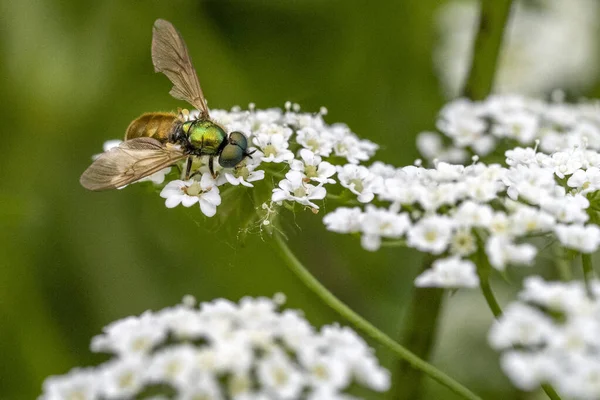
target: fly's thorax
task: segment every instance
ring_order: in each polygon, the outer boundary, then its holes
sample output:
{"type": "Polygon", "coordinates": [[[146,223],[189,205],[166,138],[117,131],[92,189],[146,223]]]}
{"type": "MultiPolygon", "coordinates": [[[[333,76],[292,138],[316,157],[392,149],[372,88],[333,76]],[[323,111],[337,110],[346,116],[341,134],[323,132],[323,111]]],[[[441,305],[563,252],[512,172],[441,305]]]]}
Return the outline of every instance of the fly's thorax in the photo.
{"type": "Polygon", "coordinates": [[[126,131],[125,140],[128,140],[140,137],[148,137],[156,139],[162,142],[165,142],[169,140],[175,125],[179,121],[175,113],[169,113],[158,112],[154,113],[145,113],[130,123],[126,131]]]}
{"type": "Polygon", "coordinates": [[[193,121],[184,122],[182,126],[183,133],[187,136],[187,140],[192,151],[200,155],[216,155],[226,143],[227,135],[223,128],[217,124],[209,120],[197,120],[193,121]]]}

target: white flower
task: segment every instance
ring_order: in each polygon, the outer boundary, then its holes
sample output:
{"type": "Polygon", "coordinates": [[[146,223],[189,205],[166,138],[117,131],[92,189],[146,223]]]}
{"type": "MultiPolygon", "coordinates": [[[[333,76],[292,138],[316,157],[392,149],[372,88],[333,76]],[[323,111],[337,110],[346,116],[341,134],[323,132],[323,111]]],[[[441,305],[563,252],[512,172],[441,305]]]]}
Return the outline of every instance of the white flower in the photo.
{"type": "Polygon", "coordinates": [[[143,387],[146,382],[146,367],[144,358],[130,357],[119,361],[110,361],[103,366],[102,370],[103,378],[103,385],[102,391],[105,396],[109,398],[126,398],[134,396],[143,387]]]}
{"type": "Polygon", "coordinates": [[[367,140],[358,139],[345,124],[334,124],[330,127],[329,131],[333,138],[333,146],[334,154],[339,157],[343,157],[347,159],[349,163],[356,164],[362,161],[367,161],[375,152],[379,148],[376,144],[367,140]]]}
{"type": "Polygon", "coordinates": [[[356,383],[378,391],[388,390],[390,384],[389,373],[379,365],[373,354],[373,350],[351,329],[325,325],[319,333],[295,310],[278,311],[278,303],[271,299],[245,297],[237,304],[223,299],[201,304],[199,309],[192,306],[191,302],[154,312],[149,311],[138,317],[130,317],[109,325],[94,342],[103,344],[102,349],[118,349],[113,359],[97,367],[84,370],[77,369],[64,376],[48,378],[44,384],[41,400],[117,398],[139,398],[148,386],[152,386],[154,398],[195,399],[199,398],[260,400],[305,398],[310,392],[331,399],[347,399],[344,391],[356,383]],[[131,337],[152,337],[144,343],[142,352],[134,346],[123,346],[131,337]],[[152,328],[153,334],[141,334],[152,328]]]}
{"type": "Polygon", "coordinates": [[[478,286],[479,279],[476,273],[476,267],[470,260],[462,260],[457,257],[448,257],[450,258],[440,259],[434,261],[431,268],[425,271],[415,279],[415,285],[419,287],[437,287],[450,288],[467,287],[469,288],[478,286]]]}
{"type": "Polygon", "coordinates": [[[306,149],[310,150],[315,154],[326,157],[330,156],[333,149],[334,141],[333,135],[327,131],[320,130],[310,127],[300,129],[297,133],[296,141],[306,149]]]}
{"type": "Polygon", "coordinates": [[[165,180],[166,176],[167,175],[171,172],[172,168],[171,167],[167,167],[154,173],[139,180],[134,182],[134,183],[150,181],[157,185],[158,185],[162,184],[165,180]]]}
{"type": "Polygon", "coordinates": [[[559,224],[555,226],[554,230],[559,240],[565,247],[580,251],[583,253],[592,253],[596,251],[600,245],[600,228],[595,225],[589,225],[585,226],[581,225],[565,225],[559,224]]]}
{"type": "Polygon", "coordinates": [[[152,348],[165,339],[166,333],[159,329],[156,329],[156,323],[150,314],[143,314],[139,317],[130,317],[116,321],[110,324],[103,329],[103,334],[92,338],[91,348],[94,352],[109,352],[120,356],[125,354],[141,356],[150,352],[152,348]]]}
{"type": "Polygon", "coordinates": [[[496,125],[493,132],[497,137],[506,137],[515,139],[522,144],[529,144],[535,139],[538,129],[538,117],[530,112],[524,110],[508,112],[499,119],[500,124],[496,125]]]}
{"type": "Polygon", "coordinates": [[[285,354],[281,351],[274,351],[258,365],[257,375],[260,383],[273,398],[284,399],[297,399],[305,383],[301,372],[296,368],[285,354]]]}
{"type": "Polygon", "coordinates": [[[580,194],[574,195],[565,195],[565,197],[545,197],[540,200],[540,208],[553,215],[559,222],[584,223],[589,219],[589,217],[586,211],[590,204],[586,197],[580,194]]]}
{"type": "Polygon", "coordinates": [[[552,320],[542,312],[532,307],[518,303],[515,303],[505,309],[503,317],[500,321],[495,321],[490,330],[489,335],[489,343],[496,349],[509,349],[515,346],[536,346],[545,345],[548,341],[552,333],[552,320]]]}
{"type": "MultiPolygon", "coordinates": [[[[600,304],[597,297],[589,297],[583,282],[545,282],[539,277],[530,277],[525,280],[525,288],[519,295],[519,301],[515,301],[506,308],[504,314],[493,324],[489,334],[489,341],[492,347],[501,352],[501,367],[514,385],[524,390],[531,390],[543,383],[551,384],[563,398],[582,399],[594,399],[600,397],[600,362],[597,355],[600,350],[600,341],[598,337],[600,326],[600,304]]],[[[597,280],[592,280],[589,287],[596,288],[600,284],[597,280]]]]}
{"type": "Polygon", "coordinates": [[[413,247],[421,251],[437,254],[443,253],[449,245],[454,227],[454,223],[450,218],[435,215],[423,218],[410,229],[407,236],[409,246],[413,247]]]}
{"type": "Polygon", "coordinates": [[[262,152],[264,156],[260,159],[264,162],[270,162],[277,163],[288,162],[294,158],[294,154],[288,149],[289,143],[283,134],[278,133],[272,134],[263,133],[253,137],[253,142],[262,152]]]}
{"type": "Polygon", "coordinates": [[[407,231],[410,226],[410,220],[407,214],[401,214],[385,209],[379,209],[368,204],[365,212],[361,217],[360,228],[363,234],[362,241],[363,248],[372,251],[377,250],[380,246],[382,237],[389,238],[399,238],[407,231]]]}
{"type": "Polygon", "coordinates": [[[514,244],[506,236],[492,236],[486,241],[485,250],[491,265],[498,270],[504,270],[508,264],[523,265],[530,265],[533,261],[537,253],[537,249],[532,245],[526,243],[518,245],[514,244]]]}
{"type": "Polygon", "coordinates": [[[257,150],[256,152],[252,153],[252,158],[247,157],[240,163],[231,170],[225,170],[217,177],[217,187],[227,182],[232,185],[236,186],[241,185],[248,187],[255,187],[251,182],[263,180],[265,176],[265,171],[262,170],[254,171],[260,164],[263,154],[257,150]]]}
{"type": "Polygon", "coordinates": [[[545,212],[532,207],[524,206],[519,206],[515,212],[509,216],[510,224],[510,232],[515,236],[520,236],[531,233],[550,231],[556,222],[552,216],[545,212]]]}
{"type": "Polygon", "coordinates": [[[123,141],[118,139],[112,139],[114,140],[109,140],[103,143],[103,151],[106,152],[110,150],[119,146],[123,141]]]}
{"type": "Polygon", "coordinates": [[[327,391],[333,393],[337,392],[341,388],[346,388],[351,379],[350,372],[342,359],[332,355],[323,354],[316,350],[315,351],[305,352],[302,358],[302,364],[309,372],[309,384],[317,391],[327,391]]]}
{"type": "MultiPolygon", "coordinates": [[[[148,181],[152,182],[157,185],[159,185],[163,183],[167,174],[171,173],[171,167],[167,167],[165,168],[145,177],[131,183],[147,182],[148,181]]],[[[106,152],[118,146],[124,141],[120,140],[109,140],[103,143],[103,151],[106,152]]],[[[102,154],[96,154],[91,157],[94,161],[102,154]]],[[[125,185],[118,188],[119,189],[123,189],[129,185],[125,185]]]]}
{"type": "Polygon", "coordinates": [[[373,189],[377,184],[378,177],[372,174],[367,167],[351,164],[347,164],[343,166],[338,166],[338,177],[342,186],[349,189],[353,193],[357,195],[358,201],[365,203],[371,202],[374,197],[373,189]]]}
{"type": "Polygon", "coordinates": [[[102,381],[94,370],[90,369],[73,369],[68,374],[61,376],[52,376],[46,379],[43,384],[43,390],[44,394],[38,399],[42,400],[62,400],[67,399],[96,400],[99,396],[99,391],[102,381]]]}
{"type": "Polygon", "coordinates": [[[483,205],[470,201],[464,201],[457,209],[453,216],[454,218],[460,226],[471,227],[488,227],[493,217],[493,209],[488,205],[483,205]]]}
{"type": "Polygon", "coordinates": [[[579,169],[572,174],[569,178],[567,182],[568,186],[582,189],[582,193],[586,193],[594,191],[600,189],[600,169],[596,167],[591,167],[586,170],[579,169]]]}
{"type": "Polygon", "coordinates": [[[551,158],[548,163],[554,167],[554,172],[559,178],[563,179],[566,175],[570,175],[572,174],[583,166],[580,153],[575,151],[560,151],[552,154],[551,158]]]}
{"type": "Polygon", "coordinates": [[[336,173],[336,167],[326,161],[322,161],[320,156],[307,149],[300,149],[300,155],[302,160],[295,159],[291,161],[290,166],[291,170],[301,172],[310,180],[323,184],[327,183],[332,184],[336,181],[330,178],[336,173]]]}
{"type": "Polygon", "coordinates": [[[187,181],[177,180],[169,182],[161,191],[160,196],[166,199],[165,204],[168,208],[173,208],[180,204],[187,208],[198,202],[201,210],[206,216],[211,217],[216,214],[216,207],[221,204],[221,200],[216,182],[208,172],[204,172],[199,182],[193,178],[187,181]]]}
{"type": "Polygon", "coordinates": [[[286,174],[286,179],[279,182],[279,188],[273,188],[272,201],[279,202],[286,200],[295,201],[303,205],[312,207],[314,209],[318,209],[318,206],[309,200],[322,200],[326,195],[326,189],[322,187],[322,185],[317,186],[304,182],[303,174],[298,171],[291,171],[286,174]]]}
{"type": "Polygon", "coordinates": [[[470,229],[466,228],[459,228],[455,231],[451,240],[450,249],[450,253],[454,255],[467,256],[473,253],[477,250],[477,242],[476,238],[472,233],[470,229]]]}
{"type": "Polygon", "coordinates": [[[418,134],[416,141],[416,145],[419,152],[421,154],[427,159],[439,158],[438,155],[442,152],[443,148],[443,144],[441,136],[436,133],[432,132],[422,132],[418,134]]]}
{"type": "Polygon", "coordinates": [[[362,211],[359,207],[351,208],[341,207],[328,214],[322,219],[328,230],[339,233],[350,233],[357,232],[361,229],[362,217],[362,211]]]}
{"type": "MultiPolygon", "coordinates": [[[[254,134],[256,137],[263,136],[279,136],[283,137],[285,141],[289,141],[289,140],[293,134],[293,130],[286,126],[279,123],[274,119],[272,123],[263,123],[259,125],[259,127],[254,134]]],[[[273,117],[276,115],[272,115],[273,117]]]]}

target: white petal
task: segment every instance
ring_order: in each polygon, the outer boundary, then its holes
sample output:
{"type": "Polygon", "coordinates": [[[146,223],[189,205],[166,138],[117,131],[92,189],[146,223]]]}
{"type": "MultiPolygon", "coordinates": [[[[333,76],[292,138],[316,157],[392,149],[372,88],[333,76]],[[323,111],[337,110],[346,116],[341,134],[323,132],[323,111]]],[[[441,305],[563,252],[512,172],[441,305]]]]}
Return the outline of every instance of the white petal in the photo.
{"type": "Polygon", "coordinates": [[[271,201],[278,202],[286,200],[290,198],[289,194],[287,191],[280,189],[274,189],[273,192],[271,201]]]}
{"type": "Polygon", "coordinates": [[[215,215],[216,213],[216,206],[202,198],[201,198],[199,202],[202,213],[206,215],[207,217],[211,217],[215,215]]]}
{"type": "Polygon", "coordinates": [[[168,197],[165,202],[166,207],[169,208],[173,208],[180,204],[182,200],[183,196],[184,195],[177,195],[169,197],[168,197]]]}
{"type": "Polygon", "coordinates": [[[236,186],[240,184],[240,180],[234,176],[230,173],[226,173],[224,174],[227,181],[232,185],[236,186]]]}
{"type": "Polygon", "coordinates": [[[181,195],[181,204],[185,207],[189,207],[193,205],[197,202],[198,202],[199,198],[196,196],[183,195],[182,197],[181,195]]]}
{"type": "Polygon", "coordinates": [[[326,196],[327,192],[325,188],[321,186],[318,186],[313,189],[309,197],[311,199],[324,199],[326,196]]]}
{"type": "Polygon", "coordinates": [[[221,198],[219,192],[219,190],[215,187],[213,187],[210,191],[201,195],[201,199],[207,201],[216,206],[220,205],[221,203],[221,198]]]}

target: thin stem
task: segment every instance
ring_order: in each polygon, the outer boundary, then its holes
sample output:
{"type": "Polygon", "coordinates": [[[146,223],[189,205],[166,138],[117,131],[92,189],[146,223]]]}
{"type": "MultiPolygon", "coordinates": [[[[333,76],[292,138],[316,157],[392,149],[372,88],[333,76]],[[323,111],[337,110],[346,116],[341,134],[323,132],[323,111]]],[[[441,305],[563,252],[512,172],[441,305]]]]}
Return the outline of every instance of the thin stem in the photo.
{"type": "MultiPolygon", "coordinates": [[[[437,288],[424,288],[414,287],[409,309],[403,325],[403,338],[402,343],[413,351],[416,355],[425,360],[429,359],[435,343],[438,325],[438,321],[443,303],[444,290],[437,288]]],[[[396,389],[393,397],[397,400],[413,400],[422,398],[423,381],[423,373],[411,367],[408,362],[401,360],[397,363],[395,379],[396,389]]],[[[420,272],[428,270],[435,259],[431,256],[425,254],[420,272]]]]}
{"type": "Polygon", "coordinates": [[[479,236],[479,245],[480,249],[478,252],[478,259],[477,272],[479,279],[480,288],[488,306],[496,319],[502,316],[502,309],[494,295],[489,280],[489,275],[492,268],[486,255],[483,249],[483,241],[479,236]]]}
{"type": "Polygon", "coordinates": [[[396,356],[407,361],[414,368],[420,370],[465,399],[481,399],[468,389],[444,373],[420,358],[396,342],[391,338],[355,312],[336,297],[315,278],[302,264],[295,256],[287,244],[281,233],[274,231],[274,241],[280,254],[288,267],[303,283],[329,306],[341,315],[355,326],[373,339],[387,348],[396,356]]]}
{"type": "Polygon", "coordinates": [[[407,242],[404,240],[392,240],[388,241],[384,241],[381,243],[381,247],[392,247],[390,248],[399,247],[407,247],[407,242]]]}
{"type": "Polygon", "coordinates": [[[590,291],[590,283],[594,276],[595,275],[592,263],[592,259],[591,254],[588,254],[582,253],[582,258],[583,276],[586,287],[589,293],[590,291]]]}
{"type": "Polygon", "coordinates": [[[558,247],[556,251],[555,258],[555,264],[559,278],[563,281],[570,281],[572,278],[571,264],[565,258],[564,250],[562,248],[558,247]]]}
{"type": "Polygon", "coordinates": [[[512,0],[480,0],[481,7],[480,8],[479,21],[477,35],[475,39],[472,52],[472,56],[469,74],[463,90],[463,95],[473,100],[480,100],[486,97],[491,91],[502,42],[510,12],[512,0]]]}
{"type": "MultiPolygon", "coordinates": [[[[489,282],[489,273],[491,269],[491,266],[484,252],[480,250],[479,255],[479,264],[477,267],[477,271],[480,281],[480,287],[488,305],[496,320],[501,317],[503,313],[502,309],[494,295],[489,282]]],[[[560,396],[550,384],[545,383],[541,385],[541,387],[548,397],[552,400],[561,400],[560,396]]]]}
{"type": "Polygon", "coordinates": [[[479,273],[480,286],[481,290],[487,303],[495,318],[501,317],[503,313],[501,308],[492,290],[491,286],[489,282],[488,275],[487,273],[479,273]]]}
{"type": "Polygon", "coordinates": [[[551,400],[561,400],[561,398],[559,395],[551,385],[547,384],[542,384],[542,386],[541,386],[543,390],[546,394],[551,400]]]}

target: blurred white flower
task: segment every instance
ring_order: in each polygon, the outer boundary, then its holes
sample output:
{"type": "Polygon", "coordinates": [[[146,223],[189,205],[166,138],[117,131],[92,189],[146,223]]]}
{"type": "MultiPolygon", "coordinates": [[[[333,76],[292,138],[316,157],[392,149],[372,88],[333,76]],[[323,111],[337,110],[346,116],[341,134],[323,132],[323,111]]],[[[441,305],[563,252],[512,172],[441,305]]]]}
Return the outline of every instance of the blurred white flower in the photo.
{"type": "Polygon", "coordinates": [[[498,270],[504,270],[508,264],[525,265],[531,265],[537,253],[537,249],[533,245],[526,243],[517,245],[505,236],[491,236],[487,241],[485,247],[485,251],[491,265],[498,270]]]}
{"type": "Polygon", "coordinates": [[[476,273],[476,269],[475,264],[468,260],[463,260],[457,257],[451,257],[444,259],[439,259],[433,262],[432,267],[424,272],[415,279],[415,285],[419,287],[431,287],[454,288],[465,287],[470,288],[479,286],[479,279],[476,273]]]}
{"type": "Polygon", "coordinates": [[[559,240],[565,247],[583,252],[584,253],[592,253],[598,250],[600,243],[600,228],[595,225],[590,225],[586,226],[580,225],[567,225],[559,224],[554,227],[554,230],[559,240]]]}
{"type": "Polygon", "coordinates": [[[268,298],[244,298],[238,304],[221,299],[201,304],[199,310],[184,304],[154,312],[149,311],[138,317],[131,317],[114,322],[104,329],[104,333],[94,338],[92,348],[96,351],[107,351],[115,355],[111,360],[95,368],[73,370],[64,376],[50,377],[44,382],[41,400],[83,399],[88,400],[136,398],[151,386],[156,398],[171,398],[174,392],[177,399],[261,399],[268,400],[309,398],[344,399],[344,392],[350,385],[358,384],[377,391],[386,391],[390,385],[389,373],[378,364],[367,344],[350,329],[326,325],[319,333],[302,317],[300,312],[291,310],[280,312],[277,303],[268,298]]]}
{"type": "Polygon", "coordinates": [[[447,248],[450,242],[455,224],[451,218],[434,215],[422,219],[417,223],[408,232],[407,238],[409,246],[413,247],[421,251],[437,254],[443,253],[447,248]]]}
{"type": "Polygon", "coordinates": [[[600,397],[600,387],[599,383],[600,371],[600,340],[598,334],[600,330],[600,303],[598,299],[600,284],[597,280],[591,281],[592,297],[587,294],[582,282],[546,282],[539,277],[534,276],[525,280],[525,287],[519,295],[520,300],[509,305],[502,316],[492,326],[489,333],[489,341],[492,347],[501,352],[501,367],[514,385],[523,390],[531,390],[544,383],[552,384],[563,398],[582,399],[594,399],[600,397]]]}

